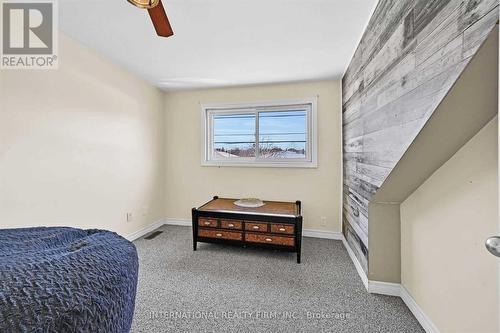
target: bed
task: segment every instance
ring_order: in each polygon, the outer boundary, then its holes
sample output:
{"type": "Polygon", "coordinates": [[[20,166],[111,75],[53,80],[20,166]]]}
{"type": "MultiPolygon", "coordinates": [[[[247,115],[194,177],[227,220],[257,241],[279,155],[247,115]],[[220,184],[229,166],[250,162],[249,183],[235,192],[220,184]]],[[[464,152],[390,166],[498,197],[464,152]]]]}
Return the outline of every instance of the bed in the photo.
{"type": "Polygon", "coordinates": [[[0,332],[129,332],[132,322],[137,284],[138,270],[138,258],[136,248],[132,243],[112,232],[100,230],[85,230],[58,227],[56,228],[0,229],[0,332]]]}

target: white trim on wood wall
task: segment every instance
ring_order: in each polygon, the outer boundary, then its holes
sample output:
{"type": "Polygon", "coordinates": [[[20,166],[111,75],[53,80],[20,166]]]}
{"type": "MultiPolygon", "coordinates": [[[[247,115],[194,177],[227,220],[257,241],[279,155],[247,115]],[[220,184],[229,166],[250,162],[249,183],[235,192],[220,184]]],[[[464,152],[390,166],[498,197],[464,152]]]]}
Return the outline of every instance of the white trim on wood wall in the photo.
{"type": "Polygon", "coordinates": [[[347,241],[343,235],[342,240],[343,244],[347,251],[363,283],[367,291],[368,291],[368,278],[363,269],[360,263],[356,257],[354,253],[347,242],[347,241]]]}

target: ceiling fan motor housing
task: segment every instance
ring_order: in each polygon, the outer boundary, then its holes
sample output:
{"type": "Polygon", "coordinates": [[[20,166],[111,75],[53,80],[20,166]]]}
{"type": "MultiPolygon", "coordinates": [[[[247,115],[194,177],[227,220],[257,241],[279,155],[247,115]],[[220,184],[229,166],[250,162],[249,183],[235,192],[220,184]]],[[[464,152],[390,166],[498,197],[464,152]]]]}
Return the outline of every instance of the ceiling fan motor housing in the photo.
{"type": "Polygon", "coordinates": [[[160,0],[128,0],[130,3],[137,7],[145,9],[149,9],[153,8],[157,6],[160,0]]]}
{"type": "Polygon", "coordinates": [[[161,0],[126,0],[135,6],[143,9],[147,9],[150,17],[153,23],[155,29],[158,36],[165,37],[169,37],[174,34],[163,5],[161,0]]]}

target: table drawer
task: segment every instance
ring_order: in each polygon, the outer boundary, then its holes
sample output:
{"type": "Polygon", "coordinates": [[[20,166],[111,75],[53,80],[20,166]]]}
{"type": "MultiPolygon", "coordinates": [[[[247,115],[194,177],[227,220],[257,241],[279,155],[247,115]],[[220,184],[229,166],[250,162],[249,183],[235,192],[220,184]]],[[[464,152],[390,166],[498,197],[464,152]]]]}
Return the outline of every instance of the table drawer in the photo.
{"type": "Polygon", "coordinates": [[[198,225],[202,227],[208,227],[217,228],[218,226],[218,220],[214,218],[210,218],[200,217],[198,220],[198,225]]]}
{"type": "Polygon", "coordinates": [[[274,233],[288,234],[293,235],[295,231],[295,227],[293,225],[275,224],[271,224],[271,232],[274,233]]]}
{"type": "Polygon", "coordinates": [[[217,230],[199,229],[198,232],[198,236],[201,237],[220,239],[237,240],[242,240],[242,232],[228,231],[217,230]]]}
{"type": "Polygon", "coordinates": [[[249,231],[260,232],[268,232],[268,223],[257,222],[245,221],[245,230],[249,231]]]}
{"type": "Polygon", "coordinates": [[[224,229],[233,229],[242,230],[243,223],[242,221],[234,220],[225,220],[223,219],[220,221],[221,225],[220,227],[224,229]]]}
{"type": "Polygon", "coordinates": [[[277,245],[288,246],[292,247],[295,246],[295,238],[292,237],[278,236],[262,234],[248,233],[244,236],[247,242],[260,243],[264,243],[277,245]]]}

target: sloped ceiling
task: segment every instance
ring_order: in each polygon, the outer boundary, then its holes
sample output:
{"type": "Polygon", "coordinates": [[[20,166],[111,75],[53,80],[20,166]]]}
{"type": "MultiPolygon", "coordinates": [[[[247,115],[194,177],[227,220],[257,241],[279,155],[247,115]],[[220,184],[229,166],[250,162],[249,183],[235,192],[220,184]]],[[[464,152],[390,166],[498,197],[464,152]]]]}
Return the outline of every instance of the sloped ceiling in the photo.
{"type": "Polygon", "coordinates": [[[498,114],[498,25],[497,25],[445,97],[387,178],[372,198],[372,202],[380,202],[401,203],[450,158],[489,122],[498,114]]]}

